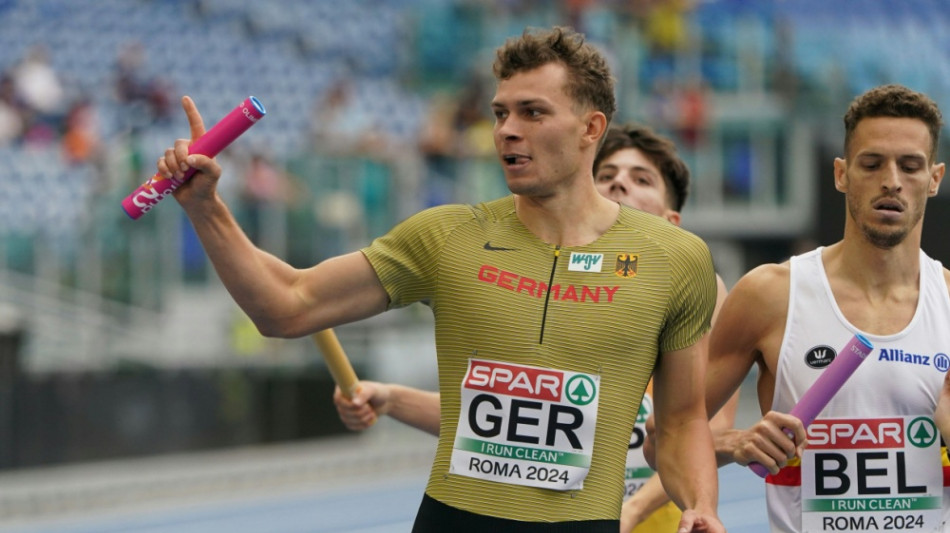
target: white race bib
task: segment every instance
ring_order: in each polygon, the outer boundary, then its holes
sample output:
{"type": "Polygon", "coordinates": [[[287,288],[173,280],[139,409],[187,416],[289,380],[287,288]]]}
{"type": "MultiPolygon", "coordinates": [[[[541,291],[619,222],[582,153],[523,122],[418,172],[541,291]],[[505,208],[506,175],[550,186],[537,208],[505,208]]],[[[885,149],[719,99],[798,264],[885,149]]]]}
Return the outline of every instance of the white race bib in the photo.
{"type": "Polygon", "coordinates": [[[910,416],[869,419],[818,419],[807,428],[809,443],[802,457],[802,523],[804,532],[906,530],[926,532],[938,531],[942,517],[943,484],[939,433],[932,418],[924,416],[910,416]]]}
{"type": "Polygon", "coordinates": [[[564,491],[581,489],[590,467],[599,399],[599,376],[594,375],[484,360],[471,359],[461,389],[461,409],[449,473],[492,481],[564,491]]]}

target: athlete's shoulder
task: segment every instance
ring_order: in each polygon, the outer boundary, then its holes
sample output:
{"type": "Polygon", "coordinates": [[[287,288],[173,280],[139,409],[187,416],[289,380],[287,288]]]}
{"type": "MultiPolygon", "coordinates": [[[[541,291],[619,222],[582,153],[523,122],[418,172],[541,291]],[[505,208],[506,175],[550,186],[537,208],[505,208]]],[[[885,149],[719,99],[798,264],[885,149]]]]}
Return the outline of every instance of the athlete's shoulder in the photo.
{"type": "Polygon", "coordinates": [[[942,273],[945,282],[950,292],[950,270],[943,266],[942,262],[936,259],[931,257],[921,249],[920,254],[920,259],[921,265],[930,264],[935,271],[942,273]]]}
{"type": "Polygon", "coordinates": [[[622,204],[617,222],[621,226],[630,231],[635,231],[660,244],[679,245],[680,241],[701,243],[704,247],[706,244],[695,234],[672,223],[666,219],[622,204]]]}
{"type": "Polygon", "coordinates": [[[766,301],[787,301],[790,285],[791,273],[790,262],[786,261],[782,263],[768,263],[757,266],[741,277],[732,289],[729,295],[736,294],[736,298],[743,297],[766,301]]]}
{"type": "Polygon", "coordinates": [[[509,195],[493,200],[484,202],[472,207],[474,213],[476,217],[493,222],[510,217],[516,216],[515,204],[513,195],[509,195]]]}
{"type": "Polygon", "coordinates": [[[444,204],[427,208],[413,215],[407,220],[417,224],[444,223],[462,223],[477,219],[498,220],[515,214],[514,201],[512,195],[474,205],[466,204],[444,204]]]}

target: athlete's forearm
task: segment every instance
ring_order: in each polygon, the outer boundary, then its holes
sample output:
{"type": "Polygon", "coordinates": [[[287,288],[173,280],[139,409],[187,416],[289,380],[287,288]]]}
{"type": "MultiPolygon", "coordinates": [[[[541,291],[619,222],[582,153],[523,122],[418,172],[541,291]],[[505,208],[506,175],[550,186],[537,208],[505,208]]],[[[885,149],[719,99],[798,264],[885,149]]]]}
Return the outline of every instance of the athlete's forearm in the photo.
{"type": "Polygon", "coordinates": [[[712,432],[715,454],[718,467],[721,467],[736,462],[735,451],[742,430],[729,428],[727,429],[719,429],[712,432]]]}
{"type": "Polygon", "coordinates": [[[391,387],[387,414],[394,419],[438,437],[440,429],[440,393],[427,391],[393,384],[391,387]]]}
{"type": "Polygon", "coordinates": [[[621,523],[626,530],[621,533],[629,533],[629,529],[637,526],[661,507],[670,501],[658,475],[654,474],[646,481],[642,487],[623,504],[621,523]]]}
{"type": "Polygon", "coordinates": [[[299,313],[302,302],[295,298],[290,290],[299,275],[294,268],[273,256],[257,248],[242,231],[228,208],[219,197],[212,201],[203,202],[201,208],[185,209],[207,255],[224,285],[237,303],[265,335],[280,335],[274,323],[276,318],[299,313]]]}
{"type": "Polygon", "coordinates": [[[716,515],[718,502],[718,475],[712,440],[707,419],[700,417],[694,417],[676,427],[658,430],[657,437],[657,463],[663,484],[669,496],[682,509],[693,509],[705,514],[716,515]]]}

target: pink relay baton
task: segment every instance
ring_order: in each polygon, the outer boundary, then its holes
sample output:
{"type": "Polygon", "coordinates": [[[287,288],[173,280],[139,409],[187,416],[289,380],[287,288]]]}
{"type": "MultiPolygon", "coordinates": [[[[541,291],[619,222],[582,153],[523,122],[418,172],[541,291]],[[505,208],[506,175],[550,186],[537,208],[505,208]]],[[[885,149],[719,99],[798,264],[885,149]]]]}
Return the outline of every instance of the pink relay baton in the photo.
{"type": "MultiPolygon", "coordinates": [[[[198,154],[214,157],[266,114],[265,108],[257,98],[250,96],[196,140],[189,146],[189,154],[198,154]]],[[[196,169],[189,169],[181,179],[173,178],[167,179],[157,173],[122,201],[122,208],[130,218],[137,219],[149,211],[163,199],[171,194],[195,173],[196,169]]]]}
{"type": "MultiPolygon", "coordinates": [[[[859,334],[855,334],[852,338],[813,384],[808,388],[789,414],[799,418],[806,427],[812,423],[821,411],[866,358],[873,348],[871,341],[859,334]]],[[[748,467],[764,479],[770,472],[763,465],[757,462],[751,462],[748,467]]],[[[793,438],[791,431],[787,429],[782,429],[789,437],[793,438]]]]}

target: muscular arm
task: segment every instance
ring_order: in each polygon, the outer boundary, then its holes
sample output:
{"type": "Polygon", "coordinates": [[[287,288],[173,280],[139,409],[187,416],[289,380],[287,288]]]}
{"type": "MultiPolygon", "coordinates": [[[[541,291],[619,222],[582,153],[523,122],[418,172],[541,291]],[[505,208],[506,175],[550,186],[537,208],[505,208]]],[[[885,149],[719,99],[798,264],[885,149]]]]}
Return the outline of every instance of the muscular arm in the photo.
{"type": "Polygon", "coordinates": [[[790,415],[769,411],[775,384],[775,368],[784,330],[788,304],[789,280],[788,265],[762,265],[743,277],[736,285],[726,300],[710,340],[709,363],[706,378],[706,392],[707,410],[717,411],[738,388],[753,364],[759,365],[758,391],[760,408],[765,415],[762,420],[747,430],[737,429],[718,430],[713,433],[719,465],[735,462],[745,465],[753,461],[760,462],[775,474],[805,441],[804,429],[800,421],[790,415]],[[781,428],[790,428],[796,436],[794,442],[784,435],[781,428]]]}
{"type": "MultiPolygon", "coordinates": [[[[621,529],[623,533],[627,533],[664,505],[671,500],[666,492],[658,475],[655,474],[623,504],[621,515],[621,529]]],[[[714,416],[710,423],[711,430],[726,429],[733,427],[738,404],[739,391],[737,390],[722,409],[714,416]]],[[[712,324],[715,325],[720,309],[727,295],[727,289],[722,279],[717,274],[717,298],[712,317],[712,324]]],[[[648,462],[654,462],[650,458],[648,462]]]]}
{"type": "MultiPolygon", "coordinates": [[[[379,313],[386,309],[389,298],[366,258],[359,252],[334,258],[308,269],[298,269],[255,247],[245,235],[216,191],[216,184],[221,175],[221,168],[213,159],[199,155],[188,155],[189,139],[178,139],[157,163],[158,172],[168,177],[194,167],[198,172],[175,192],[175,196],[184,209],[218,275],[234,299],[265,336],[296,337],[379,313]]],[[[201,116],[190,98],[186,97],[181,101],[190,125],[192,141],[206,131],[201,116]]]]}
{"type": "MultiPolygon", "coordinates": [[[[710,420],[710,427],[713,432],[729,429],[734,426],[736,415],[738,408],[740,389],[736,388],[735,392],[731,395],[724,405],[716,411],[710,420]]],[[[711,324],[715,328],[722,307],[728,294],[728,291],[723,280],[717,274],[717,297],[711,324]]],[[[709,414],[715,411],[708,411],[709,414]]]]}
{"type": "Polygon", "coordinates": [[[656,417],[656,460],[658,472],[669,495],[684,512],[694,509],[702,515],[715,516],[718,499],[718,488],[716,463],[713,451],[713,443],[703,402],[703,379],[706,362],[705,352],[709,334],[688,348],[662,354],[654,376],[654,390],[656,417]]]}

